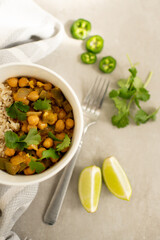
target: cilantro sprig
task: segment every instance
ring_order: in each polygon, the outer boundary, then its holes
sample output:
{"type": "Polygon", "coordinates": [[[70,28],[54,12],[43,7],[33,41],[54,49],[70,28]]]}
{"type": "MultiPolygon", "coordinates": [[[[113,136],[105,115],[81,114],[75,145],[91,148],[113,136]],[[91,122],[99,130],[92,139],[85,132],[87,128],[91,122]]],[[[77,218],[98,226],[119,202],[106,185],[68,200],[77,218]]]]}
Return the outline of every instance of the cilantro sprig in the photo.
{"type": "Polygon", "coordinates": [[[48,134],[50,138],[51,138],[55,141],[59,141],[62,143],[57,144],[56,149],[58,152],[61,151],[66,148],[70,146],[71,142],[71,140],[67,134],[65,134],[65,136],[63,140],[61,140],[55,137],[55,135],[51,132],[48,133],[48,134]]]}
{"type": "Polygon", "coordinates": [[[31,170],[35,170],[37,173],[41,173],[45,168],[43,164],[43,163],[40,162],[41,160],[50,158],[57,159],[59,158],[59,155],[57,154],[55,149],[51,148],[42,152],[42,157],[40,159],[36,159],[36,162],[32,157],[30,162],[29,164],[29,168],[30,166],[31,170]]]}
{"type": "Polygon", "coordinates": [[[109,94],[109,96],[113,101],[118,112],[116,115],[112,116],[112,124],[118,127],[118,128],[122,128],[128,125],[130,121],[131,111],[132,107],[131,107],[133,104],[138,107],[138,109],[133,119],[134,119],[135,123],[138,125],[145,123],[151,119],[154,120],[156,119],[156,114],[158,113],[159,109],[159,108],[154,111],[154,112],[150,114],[141,109],[140,101],[146,102],[150,99],[150,95],[148,90],[146,88],[151,79],[152,73],[153,72],[150,72],[147,79],[145,83],[137,76],[137,73],[136,64],[133,65],[131,61],[128,56],[128,59],[131,66],[129,69],[130,75],[127,79],[120,79],[117,83],[117,84],[119,88],[117,90],[113,89],[109,94]]]}
{"type": "Polygon", "coordinates": [[[29,166],[33,172],[35,169],[36,173],[40,173],[45,170],[45,166],[40,162],[34,161],[32,158],[29,164],[29,166]]]}
{"type": "Polygon", "coordinates": [[[38,100],[34,102],[34,109],[37,110],[50,110],[51,108],[51,101],[45,98],[44,100],[40,99],[38,99],[38,100]]]}
{"type": "Polygon", "coordinates": [[[14,119],[17,119],[21,121],[26,120],[27,116],[26,117],[26,112],[30,110],[28,109],[31,108],[27,105],[26,105],[19,101],[20,102],[15,101],[17,102],[14,102],[11,106],[6,108],[6,113],[7,111],[8,116],[14,119]]]}
{"type": "Polygon", "coordinates": [[[13,132],[10,130],[5,132],[5,142],[7,147],[10,148],[16,149],[23,150],[32,144],[38,145],[41,141],[41,137],[37,130],[35,128],[31,128],[33,129],[30,129],[27,135],[24,135],[20,137],[14,132],[13,132]]]}

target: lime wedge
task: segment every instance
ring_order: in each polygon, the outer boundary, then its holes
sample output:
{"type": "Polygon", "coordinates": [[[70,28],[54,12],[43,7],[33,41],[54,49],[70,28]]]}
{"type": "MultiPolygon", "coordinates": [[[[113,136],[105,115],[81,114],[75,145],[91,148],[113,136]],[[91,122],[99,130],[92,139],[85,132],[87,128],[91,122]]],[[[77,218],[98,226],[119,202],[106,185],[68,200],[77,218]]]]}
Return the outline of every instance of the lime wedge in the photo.
{"type": "Polygon", "coordinates": [[[79,180],[78,189],[80,200],[83,206],[87,212],[91,212],[92,213],[96,211],[98,206],[100,196],[102,181],[101,169],[99,167],[95,166],[92,166],[84,168],[80,174],[79,180]]]}
{"type": "Polygon", "coordinates": [[[117,197],[121,199],[129,201],[132,193],[132,189],[128,179],[124,171],[115,157],[111,156],[111,157],[106,158],[103,163],[102,169],[102,173],[104,181],[109,190],[117,197]]]}

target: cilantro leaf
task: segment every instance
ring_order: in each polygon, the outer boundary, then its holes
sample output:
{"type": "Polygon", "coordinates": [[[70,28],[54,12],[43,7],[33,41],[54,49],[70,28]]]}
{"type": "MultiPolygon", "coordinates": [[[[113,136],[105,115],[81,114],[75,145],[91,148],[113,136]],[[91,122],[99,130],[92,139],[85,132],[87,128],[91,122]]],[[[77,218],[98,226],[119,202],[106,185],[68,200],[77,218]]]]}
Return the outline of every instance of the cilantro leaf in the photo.
{"type": "Polygon", "coordinates": [[[26,149],[29,145],[33,144],[37,145],[39,144],[41,140],[41,136],[39,135],[37,130],[33,128],[32,130],[31,128],[28,134],[29,135],[24,135],[20,137],[15,133],[11,131],[6,131],[5,134],[5,142],[7,147],[15,149],[24,150],[25,147],[26,149]]]}
{"type": "Polygon", "coordinates": [[[127,111],[127,101],[124,99],[120,99],[119,97],[115,97],[114,99],[113,97],[113,100],[117,109],[120,111],[118,112],[123,112],[127,111]]]}
{"type": "Polygon", "coordinates": [[[70,146],[71,142],[71,140],[67,134],[65,134],[65,136],[62,143],[61,143],[56,146],[56,150],[59,151],[61,151],[66,148],[70,146]]]}
{"type": "Polygon", "coordinates": [[[145,123],[149,120],[148,115],[146,112],[141,109],[139,110],[138,110],[135,116],[134,120],[137,125],[140,125],[140,123],[145,123]]]}
{"type": "Polygon", "coordinates": [[[6,131],[4,135],[5,137],[5,142],[7,147],[9,148],[13,148],[13,149],[17,148],[18,144],[17,143],[19,140],[19,138],[17,134],[10,130],[11,131],[6,131]]]}
{"type": "Polygon", "coordinates": [[[136,94],[136,98],[142,101],[148,101],[150,97],[150,95],[148,91],[148,90],[145,89],[145,88],[142,88],[138,89],[138,90],[136,94]]]}
{"type": "Polygon", "coordinates": [[[61,140],[55,137],[55,136],[51,131],[50,133],[49,131],[48,136],[54,140],[54,141],[58,141],[62,142],[64,140],[61,140]]]}
{"type": "Polygon", "coordinates": [[[156,119],[156,114],[158,113],[159,109],[160,108],[156,109],[153,113],[149,114],[147,113],[143,110],[142,109],[138,110],[135,116],[134,120],[137,125],[140,125],[141,123],[145,123],[149,120],[151,119],[154,120],[156,119]]]}
{"type": "Polygon", "coordinates": [[[119,80],[118,80],[117,84],[120,88],[125,87],[129,87],[129,85],[127,83],[127,79],[121,79],[119,80]]]}
{"type": "Polygon", "coordinates": [[[137,89],[142,88],[144,84],[143,83],[141,79],[137,76],[134,78],[133,86],[137,89]]]}
{"type": "Polygon", "coordinates": [[[34,109],[37,110],[50,110],[51,108],[51,101],[45,98],[44,100],[40,99],[39,99],[35,102],[34,103],[34,109]]]}
{"type": "Polygon", "coordinates": [[[21,121],[26,120],[27,116],[26,117],[26,112],[28,111],[30,107],[29,106],[24,104],[21,102],[14,102],[11,106],[6,108],[6,111],[9,117],[14,118],[12,119],[17,119],[21,121]]]}
{"type": "Polygon", "coordinates": [[[41,137],[37,130],[38,129],[33,128],[32,127],[29,131],[28,135],[24,138],[26,139],[21,140],[21,142],[25,142],[27,145],[27,147],[31,145],[32,144],[38,145],[41,141],[41,137]]]}
{"type": "Polygon", "coordinates": [[[130,67],[132,68],[128,69],[131,74],[133,77],[134,78],[135,78],[137,73],[137,69],[134,67],[130,67]]]}
{"type": "Polygon", "coordinates": [[[119,127],[117,128],[122,128],[128,125],[129,123],[129,113],[127,112],[122,113],[124,112],[122,112],[118,114],[113,116],[112,119],[112,123],[113,125],[119,127]]]}
{"type": "Polygon", "coordinates": [[[40,160],[50,158],[58,159],[59,157],[59,155],[57,154],[55,149],[51,148],[42,152],[42,158],[41,156],[40,160]]]}
{"type": "Polygon", "coordinates": [[[32,158],[29,164],[29,166],[33,172],[34,169],[36,172],[36,173],[40,173],[45,170],[45,168],[43,164],[40,162],[36,161],[35,162],[32,158]]]}
{"type": "Polygon", "coordinates": [[[109,97],[112,98],[117,97],[119,94],[120,93],[116,90],[112,90],[109,94],[109,97]]]}
{"type": "Polygon", "coordinates": [[[128,99],[137,91],[135,89],[131,90],[126,87],[124,87],[120,89],[119,93],[119,97],[126,99],[128,99]]]}

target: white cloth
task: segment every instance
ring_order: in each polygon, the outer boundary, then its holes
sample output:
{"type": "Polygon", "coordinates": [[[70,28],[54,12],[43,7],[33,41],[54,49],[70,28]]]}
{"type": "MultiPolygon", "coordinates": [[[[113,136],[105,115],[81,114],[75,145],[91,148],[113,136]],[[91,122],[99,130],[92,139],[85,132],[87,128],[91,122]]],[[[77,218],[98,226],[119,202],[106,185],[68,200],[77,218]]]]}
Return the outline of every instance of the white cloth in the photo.
{"type": "MultiPolygon", "coordinates": [[[[31,0],[0,0],[0,30],[1,34],[0,43],[0,64],[19,61],[28,62],[35,62],[39,60],[49,54],[53,51],[58,47],[62,40],[64,30],[63,29],[63,25],[54,17],[39,7],[36,3],[31,0]]],[[[13,226],[18,219],[24,212],[28,207],[36,195],[38,187],[38,183],[34,185],[30,186],[9,187],[11,186],[0,185],[0,240],[20,240],[18,236],[13,232],[11,230],[13,226]]]]}
{"type": "Polygon", "coordinates": [[[23,61],[30,61],[35,62],[39,60],[49,54],[57,48],[61,42],[63,37],[63,26],[60,21],[42,9],[32,0],[0,0],[0,30],[1,34],[0,41],[0,58],[0,65],[8,62],[23,61]],[[37,39],[39,41],[33,41],[37,39]],[[11,47],[17,45],[17,47],[11,47]]]}

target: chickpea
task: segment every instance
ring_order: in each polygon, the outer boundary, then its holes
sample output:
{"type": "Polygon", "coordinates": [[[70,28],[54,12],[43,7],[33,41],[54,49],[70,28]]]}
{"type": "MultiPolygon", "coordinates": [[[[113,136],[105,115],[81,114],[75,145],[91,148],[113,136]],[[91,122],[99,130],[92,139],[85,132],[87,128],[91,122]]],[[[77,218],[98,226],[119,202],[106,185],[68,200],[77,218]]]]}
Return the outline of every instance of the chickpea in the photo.
{"type": "Polygon", "coordinates": [[[24,87],[28,86],[29,80],[28,82],[28,78],[24,77],[21,77],[19,80],[19,87],[24,87]]]}
{"type": "Polygon", "coordinates": [[[38,81],[37,84],[38,87],[41,87],[45,85],[43,83],[38,81]]]}
{"type": "Polygon", "coordinates": [[[61,119],[57,121],[55,125],[55,131],[58,132],[62,132],[64,130],[65,126],[64,121],[63,123],[63,119],[62,121],[61,119]]]}
{"type": "Polygon", "coordinates": [[[74,123],[73,119],[69,118],[65,120],[67,121],[65,122],[66,124],[66,129],[70,129],[73,128],[74,124],[74,123]]]}
{"type": "Polygon", "coordinates": [[[7,147],[5,150],[5,155],[9,156],[13,156],[15,154],[15,150],[7,147]]]}
{"type": "Polygon", "coordinates": [[[28,124],[27,129],[28,131],[33,128],[37,129],[37,126],[29,125],[28,124]]]}
{"type": "Polygon", "coordinates": [[[60,111],[58,114],[59,119],[64,119],[66,115],[66,113],[63,109],[61,110],[60,111]]]}
{"type": "Polygon", "coordinates": [[[47,91],[52,89],[52,84],[50,83],[45,83],[44,85],[44,89],[47,91]]]}
{"type": "Polygon", "coordinates": [[[35,87],[37,82],[36,79],[32,78],[30,78],[29,85],[32,89],[33,88],[35,87]]]}
{"type": "Polygon", "coordinates": [[[43,151],[47,150],[46,149],[42,147],[40,148],[36,151],[36,154],[40,159],[42,156],[43,151]]]}
{"type": "Polygon", "coordinates": [[[69,147],[67,147],[62,150],[60,151],[64,153],[68,151],[69,149],[69,147]]]}
{"type": "Polygon", "coordinates": [[[34,144],[32,144],[26,149],[31,150],[36,150],[37,151],[38,150],[38,146],[34,144]]]}
{"type": "Polygon", "coordinates": [[[26,133],[28,132],[27,126],[28,126],[27,122],[25,122],[27,121],[23,122],[23,124],[21,128],[22,131],[26,133]]]}
{"type": "Polygon", "coordinates": [[[53,125],[57,120],[57,113],[53,113],[51,112],[45,111],[43,115],[43,121],[51,125],[53,125]]]}
{"type": "Polygon", "coordinates": [[[25,173],[23,174],[27,175],[31,175],[35,173],[35,170],[31,170],[31,169],[32,168],[28,167],[22,171],[25,173]]]}
{"type": "Polygon", "coordinates": [[[39,117],[36,115],[32,115],[28,117],[28,121],[29,125],[36,126],[37,125],[39,121],[39,117]]]}
{"type": "Polygon", "coordinates": [[[38,92],[37,91],[33,91],[31,92],[30,92],[27,98],[31,101],[35,101],[38,100],[39,96],[38,92]]]}
{"type": "Polygon", "coordinates": [[[9,78],[7,81],[8,85],[11,87],[17,87],[18,83],[18,78],[12,77],[14,78],[9,78]]]}
{"type": "Polygon", "coordinates": [[[54,163],[55,163],[59,160],[58,159],[50,158],[50,160],[54,163]]]}
{"type": "Polygon", "coordinates": [[[46,128],[47,128],[48,124],[43,122],[40,120],[39,119],[38,125],[37,125],[40,130],[42,130],[46,128]]]}
{"type": "Polygon", "coordinates": [[[45,148],[49,148],[52,147],[54,142],[53,141],[51,138],[46,138],[43,143],[43,145],[45,148]]]}
{"type": "Polygon", "coordinates": [[[56,134],[56,138],[60,139],[58,140],[63,140],[65,136],[65,133],[63,131],[62,133],[56,134]]]}

